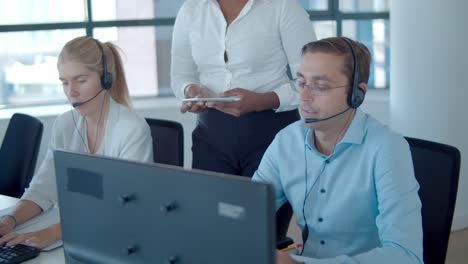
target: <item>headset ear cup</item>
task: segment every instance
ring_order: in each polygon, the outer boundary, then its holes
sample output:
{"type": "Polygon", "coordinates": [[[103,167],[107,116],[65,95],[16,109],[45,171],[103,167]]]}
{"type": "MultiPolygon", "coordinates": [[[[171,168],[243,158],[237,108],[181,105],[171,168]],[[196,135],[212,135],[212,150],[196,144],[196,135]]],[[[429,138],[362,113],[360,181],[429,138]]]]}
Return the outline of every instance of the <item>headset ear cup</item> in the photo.
{"type": "Polygon", "coordinates": [[[103,89],[107,90],[111,88],[112,86],[113,81],[112,74],[110,72],[106,71],[105,73],[104,71],[101,77],[101,85],[103,89]]]}
{"type": "Polygon", "coordinates": [[[345,37],[341,37],[350,49],[353,61],[353,70],[351,82],[352,84],[351,91],[348,93],[347,102],[349,106],[350,107],[354,109],[358,108],[362,103],[364,100],[365,95],[365,91],[360,87],[359,86],[359,65],[357,59],[357,55],[355,50],[353,46],[353,41],[345,37]]]}
{"type": "Polygon", "coordinates": [[[107,69],[106,59],[105,52],[102,46],[97,39],[93,39],[97,45],[101,52],[101,60],[103,71],[102,69],[102,74],[100,78],[101,85],[102,89],[107,90],[111,88],[113,83],[113,77],[112,75],[107,69]]]}
{"type": "Polygon", "coordinates": [[[365,97],[365,93],[363,89],[359,87],[357,87],[353,89],[350,105],[351,107],[355,109],[359,107],[363,102],[365,97]]]}

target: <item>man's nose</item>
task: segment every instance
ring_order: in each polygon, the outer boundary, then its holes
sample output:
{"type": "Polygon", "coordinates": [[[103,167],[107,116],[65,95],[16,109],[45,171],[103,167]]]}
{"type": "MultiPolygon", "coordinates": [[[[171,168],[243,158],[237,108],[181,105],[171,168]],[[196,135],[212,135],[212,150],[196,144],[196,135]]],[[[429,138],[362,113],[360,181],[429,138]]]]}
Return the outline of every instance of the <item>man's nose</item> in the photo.
{"type": "Polygon", "coordinates": [[[299,91],[299,96],[300,100],[305,101],[309,101],[313,100],[314,96],[311,92],[310,89],[306,88],[303,89],[299,91]]]}

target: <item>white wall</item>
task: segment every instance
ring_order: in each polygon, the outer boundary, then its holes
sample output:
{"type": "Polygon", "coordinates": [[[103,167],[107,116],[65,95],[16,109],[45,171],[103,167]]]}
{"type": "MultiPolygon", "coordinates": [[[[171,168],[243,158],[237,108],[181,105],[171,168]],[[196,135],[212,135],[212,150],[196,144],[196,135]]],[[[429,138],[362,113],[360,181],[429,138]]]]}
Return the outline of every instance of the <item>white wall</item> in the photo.
{"type": "Polygon", "coordinates": [[[456,147],[461,151],[462,159],[457,201],[452,229],[457,230],[468,226],[468,163],[463,160],[468,152],[468,119],[466,115],[466,101],[468,97],[468,36],[466,27],[468,26],[468,0],[449,0],[443,1],[429,0],[394,0],[390,9],[391,18],[391,77],[390,106],[391,126],[396,130],[406,135],[448,144],[456,147]]]}

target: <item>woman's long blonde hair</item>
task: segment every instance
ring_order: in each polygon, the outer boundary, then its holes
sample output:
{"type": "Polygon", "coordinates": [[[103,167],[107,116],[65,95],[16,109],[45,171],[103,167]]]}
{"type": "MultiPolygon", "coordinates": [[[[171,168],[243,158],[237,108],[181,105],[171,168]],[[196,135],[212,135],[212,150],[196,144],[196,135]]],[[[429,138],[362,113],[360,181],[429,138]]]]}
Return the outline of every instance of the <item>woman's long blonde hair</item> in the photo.
{"type": "Polygon", "coordinates": [[[112,98],[118,103],[130,107],[131,103],[123,66],[121,57],[118,51],[118,47],[110,42],[102,43],[90,37],[82,36],[71,40],[65,44],[60,53],[58,58],[57,67],[68,61],[71,61],[82,64],[90,70],[97,72],[101,77],[103,72],[102,53],[98,43],[101,45],[106,61],[106,68],[112,75],[112,85],[109,92],[112,98]]]}

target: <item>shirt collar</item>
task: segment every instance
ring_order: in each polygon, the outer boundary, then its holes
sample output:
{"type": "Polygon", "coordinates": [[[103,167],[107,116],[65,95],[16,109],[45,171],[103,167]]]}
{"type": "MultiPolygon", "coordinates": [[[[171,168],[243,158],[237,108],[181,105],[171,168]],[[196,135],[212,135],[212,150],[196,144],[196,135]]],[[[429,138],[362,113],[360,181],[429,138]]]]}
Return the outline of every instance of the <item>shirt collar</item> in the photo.
{"type": "Polygon", "coordinates": [[[366,126],[367,116],[364,112],[359,109],[357,109],[354,116],[353,120],[347,131],[341,141],[343,143],[348,143],[361,144],[363,141],[365,134],[366,130],[366,126]]]}
{"type": "MultiPolygon", "coordinates": [[[[364,138],[366,130],[366,122],[368,117],[364,112],[359,109],[357,109],[352,121],[343,138],[337,145],[341,143],[348,143],[361,144],[364,138]]],[[[314,144],[313,129],[307,129],[304,144],[310,148],[315,149],[312,145],[314,144]]]]}
{"type": "Polygon", "coordinates": [[[119,115],[119,104],[109,95],[109,105],[108,120],[107,124],[116,124],[117,121],[118,123],[119,115]]]}

